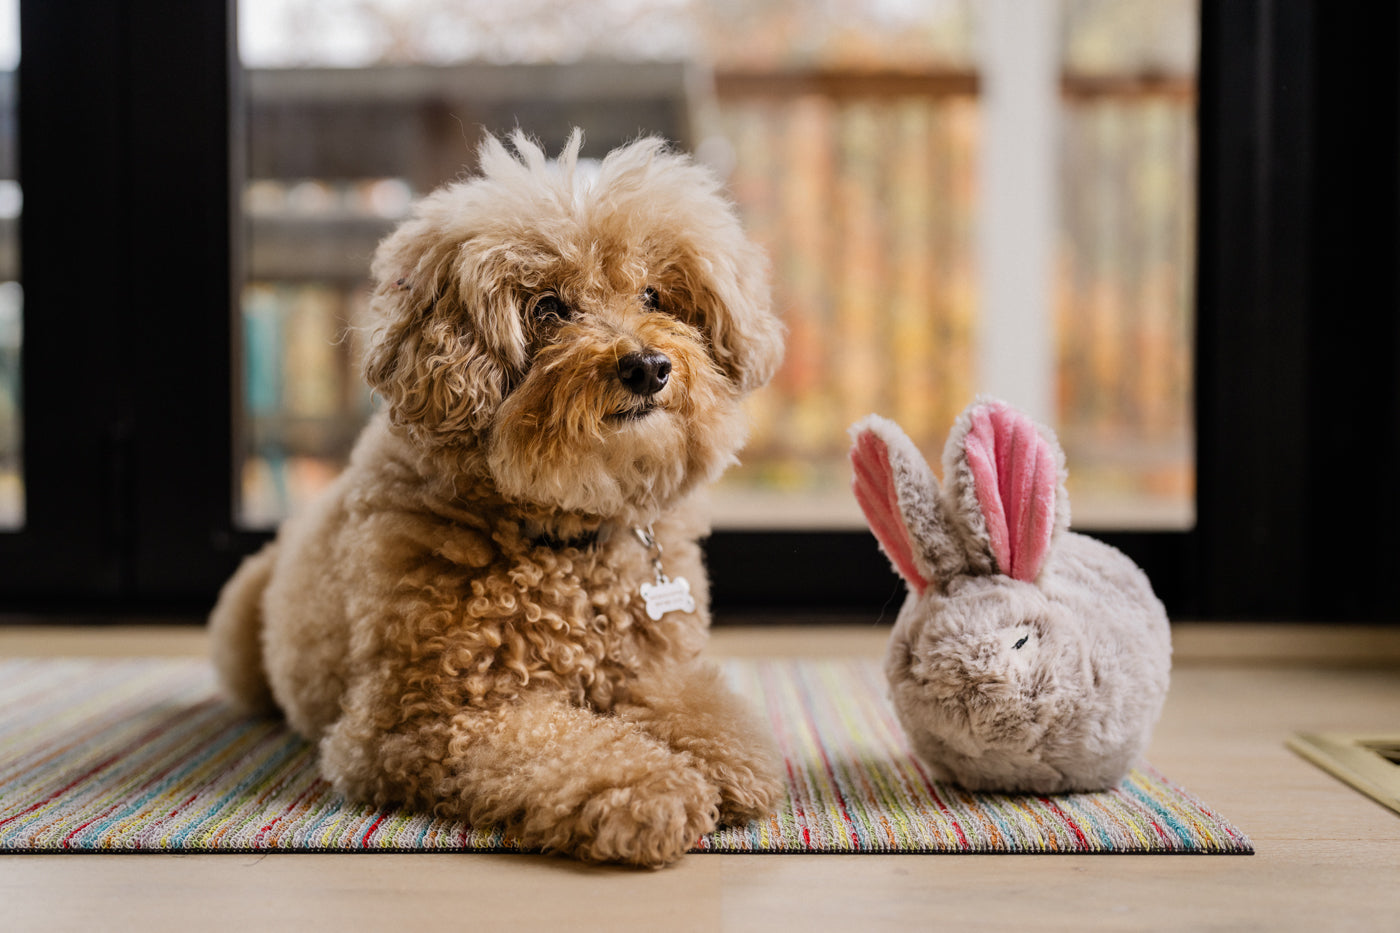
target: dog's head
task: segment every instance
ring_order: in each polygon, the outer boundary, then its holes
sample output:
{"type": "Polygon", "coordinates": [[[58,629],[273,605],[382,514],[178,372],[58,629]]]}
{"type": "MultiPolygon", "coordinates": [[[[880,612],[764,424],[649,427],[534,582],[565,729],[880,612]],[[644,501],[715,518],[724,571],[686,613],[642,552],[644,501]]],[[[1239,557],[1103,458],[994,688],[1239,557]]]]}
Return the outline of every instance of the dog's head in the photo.
{"type": "Polygon", "coordinates": [[[709,171],[650,137],[609,153],[592,172],[578,162],[579,132],[554,162],[520,132],[513,135],[514,156],[494,137],[480,146],[480,175],[439,189],[418,204],[412,216],[379,246],[372,269],[376,284],[365,366],[366,379],[385,399],[391,418],[425,449],[477,448],[502,494],[550,509],[643,520],[698,483],[712,479],[730,463],[745,437],[739,399],[771,378],[782,356],[781,328],[770,309],[764,256],[744,235],[732,206],[709,171]]]}

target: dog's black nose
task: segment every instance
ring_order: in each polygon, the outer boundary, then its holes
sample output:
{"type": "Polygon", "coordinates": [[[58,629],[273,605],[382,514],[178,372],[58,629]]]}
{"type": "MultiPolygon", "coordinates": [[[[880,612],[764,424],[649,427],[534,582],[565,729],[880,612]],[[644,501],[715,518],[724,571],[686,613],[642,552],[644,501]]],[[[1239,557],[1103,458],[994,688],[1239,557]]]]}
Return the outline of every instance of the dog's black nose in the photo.
{"type": "Polygon", "coordinates": [[[633,393],[642,396],[651,396],[660,391],[667,383],[672,367],[670,359],[660,352],[650,349],[639,351],[633,351],[620,358],[618,362],[618,375],[623,386],[633,393]]]}

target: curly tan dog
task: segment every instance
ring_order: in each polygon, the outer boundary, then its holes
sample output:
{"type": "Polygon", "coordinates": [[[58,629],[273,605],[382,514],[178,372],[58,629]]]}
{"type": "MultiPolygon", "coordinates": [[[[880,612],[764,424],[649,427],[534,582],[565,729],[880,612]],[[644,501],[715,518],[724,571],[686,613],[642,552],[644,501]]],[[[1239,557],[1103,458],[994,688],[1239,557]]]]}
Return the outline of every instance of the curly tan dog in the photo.
{"type": "Polygon", "coordinates": [[[699,654],[706,637],[708,592],[697,539],[708,530],[694,494],[731,464],[745,437],[740,398],[769,379],[781,358],[781,328],[769,308],[764,264],[709,172],[651,138],[615,151],[585,174],[577,131],[556,162],[518,132],[513,155],[495,138],[482,143],[480,175],[435,191],[377,250],[365,374],[387,405],[361,435],[346,471],[317,502],[285,523],[274,543],[248,559],[224,588],[210,621],[217,667],[228,694],[249,711],[281,710],[296,730],[319,743],[321,772],[347,798],[379,804],[396,803],[510,829],[524,845],[590,859],[659,866],[675,859],[719,821],[744,821],[766,813],[781,790],[771,737],[699,654]]]}

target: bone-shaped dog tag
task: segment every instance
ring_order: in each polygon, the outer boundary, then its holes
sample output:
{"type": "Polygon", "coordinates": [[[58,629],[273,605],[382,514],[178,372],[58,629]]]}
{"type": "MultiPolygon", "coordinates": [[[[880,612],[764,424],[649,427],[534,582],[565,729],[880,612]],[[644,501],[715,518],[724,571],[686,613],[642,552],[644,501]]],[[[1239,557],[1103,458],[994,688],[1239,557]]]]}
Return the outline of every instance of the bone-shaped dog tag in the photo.
{"type": "Polygon", "coordinates": [[[687,580],[683,577],[668,578],[661,575],[655,584],[641,584],[640,592],[645,602],[647,615],[654,621],[671,611],[694,612],[696,605],[687,580]]]}

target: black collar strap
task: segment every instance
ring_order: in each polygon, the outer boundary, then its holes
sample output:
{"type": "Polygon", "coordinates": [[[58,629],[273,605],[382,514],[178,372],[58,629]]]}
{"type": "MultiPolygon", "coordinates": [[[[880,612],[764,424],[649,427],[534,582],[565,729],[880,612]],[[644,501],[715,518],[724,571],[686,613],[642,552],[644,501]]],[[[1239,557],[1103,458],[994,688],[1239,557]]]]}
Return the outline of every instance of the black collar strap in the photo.
{"type": "Polygon", "coordinates": [[[552,534],[547,533],[531,537],[530,541],[533,546],[546,548],[557,551],[572,548],[580,550],[589,550],[597,546],[600,541],[601,536],[598,528],[570,538],[559,538],[552,534]]]}

